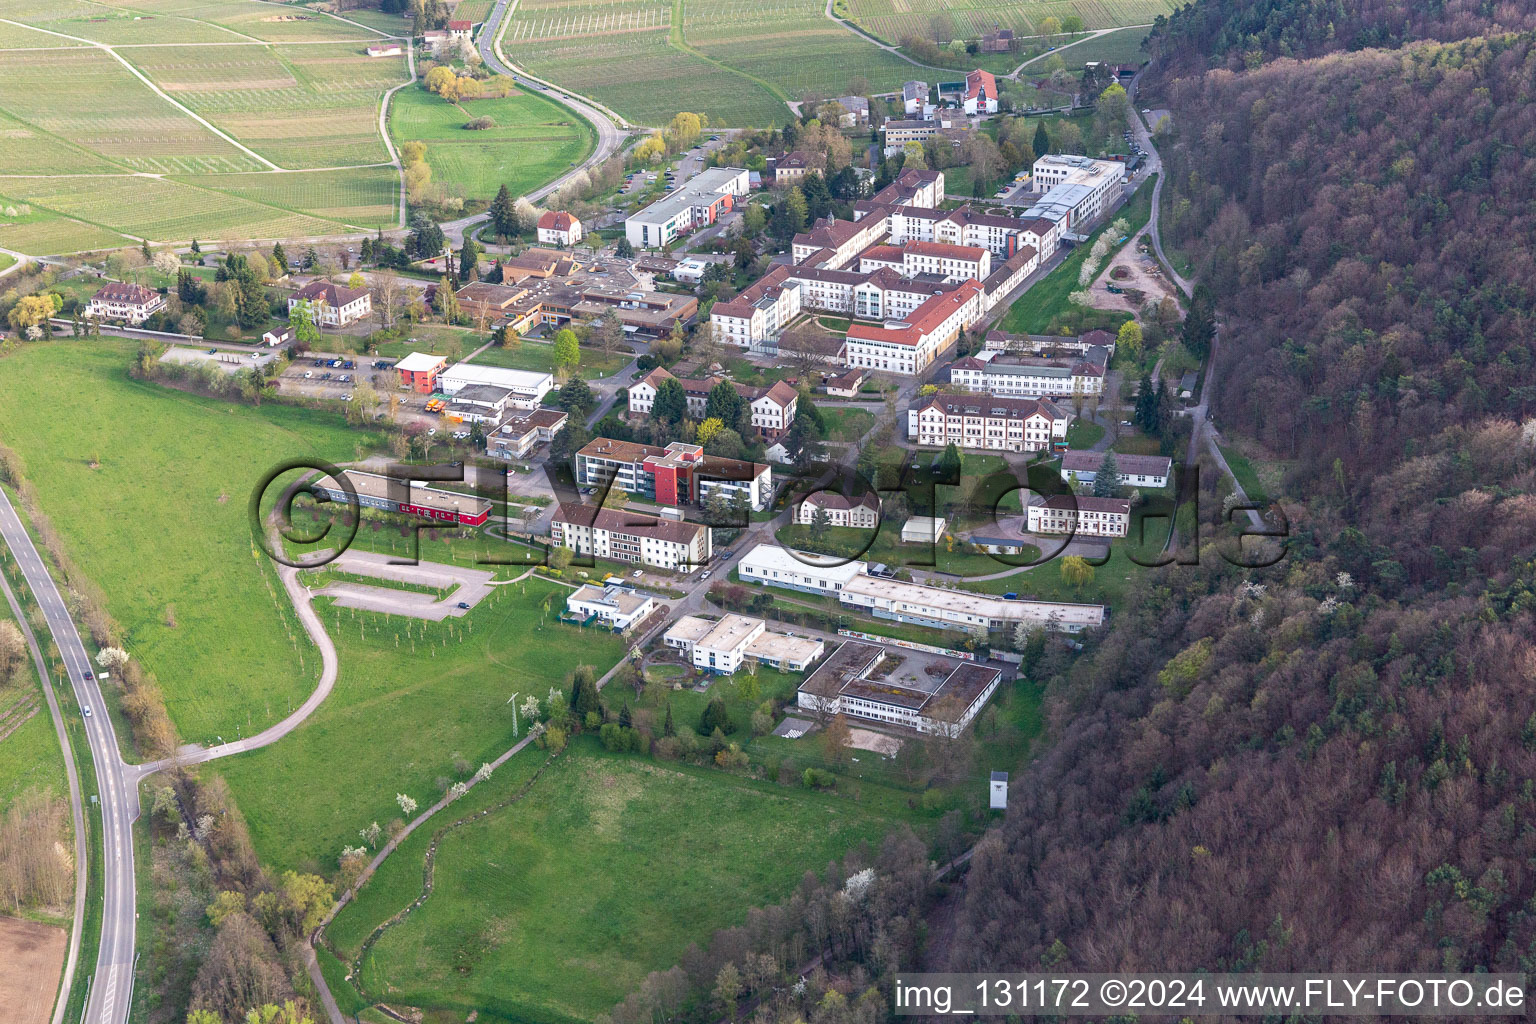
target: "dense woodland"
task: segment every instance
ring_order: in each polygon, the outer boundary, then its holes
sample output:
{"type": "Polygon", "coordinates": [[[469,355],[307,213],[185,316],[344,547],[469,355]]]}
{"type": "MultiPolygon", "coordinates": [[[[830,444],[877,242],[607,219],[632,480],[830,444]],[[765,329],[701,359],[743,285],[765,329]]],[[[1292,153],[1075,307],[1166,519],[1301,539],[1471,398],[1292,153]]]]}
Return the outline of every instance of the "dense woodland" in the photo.
{"type": "MultiPolygon", "coordinates": [[[[1169,106],[1174,129],[1158,142],[1168,167],[1164,238],[1192,257],[1218,317],[1216,422],[1289,464],[1282,502],[1291,532],[1283,562],[1249,571],[1220,558],[1210,530],[1198,564],[1146,574],[1080,655],[1054,648],[1032,668],[1047,685],[1048,735],[1036,762],[1016,772],[1007,819],[981,842],[959,893],[927,901],[924,952],[899,958],[901,968],[1140,970],[1531,970],[1536,964],[1536,382],[1531,349],[1536,288],[1536,36],[1475,34],[1533,27],[1530,6],[1446,0],[1442,3],[1202,0],[1161,24],[1148,48],[1157,56],[1139,103],[1169,106]]],[[[849,994],[889,976],[890,962],[857,950],[822,961],[849,994]]]]}
{"type": "Polygon", "coordinates": [[[1153,45],[1176,132],[1159,146],[1169,164],[1169,240],[1194,254],[1200,277],[1220,298],[1218,422],[1293,461],[1284,491],[1293,535],[1285,563],[1251,575],[1208,564],[1149,578],[1090,652],[1049,680],[1052,744],[1016,789],[1006,824],[978,848],[949,962],[957,970],[1057,964],[1075,969],[1529,969],[1536,960],[1536,652],[1536,563],[1536,380],[1531,351],[1536,236],[1536,42],[1527,35],[1269,61],[1237,73],[1258,25],[1264,54],[1331,50],[1510,23],[1505,4],[1236,4],[1222,0],[1177,15],[1153,45]],[[1219,70],[1189,73],[1185,58],[1196,51],[1219,70]]]}

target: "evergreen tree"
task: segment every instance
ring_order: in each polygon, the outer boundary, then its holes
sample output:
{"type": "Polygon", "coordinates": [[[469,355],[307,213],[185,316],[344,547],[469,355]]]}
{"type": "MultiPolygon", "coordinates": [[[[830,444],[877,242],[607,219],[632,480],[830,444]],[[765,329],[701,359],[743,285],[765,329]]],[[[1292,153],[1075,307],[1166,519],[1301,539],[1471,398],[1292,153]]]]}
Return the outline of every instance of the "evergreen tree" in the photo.
{"type": "Polygon", "coordinates": [[[201,282],[186,269],[178,270],[177,281],[177,294],[180,301],[185,305],[201,305],[205,297],[205,293],[201,282]]]}
{"type": "Polygon", "coordinates": [[[153,255],[149,245],[148,238],[141,239],[141,251],[145,261],[148,263],[152,260],[153,255]]]}
{"type": "Polygon", "coordinates": [[[1188,313],[1182,327],[1182,343],[1189,352],[1202,360],[1208,357],[1215,331],[1214,312],[1214,296],[1207,286],[1200,284],[1196,288],[1191,300],[1188,313]]]}
{"type": "Polygon", "coordinates": [[[578,667],[573,674],[570,708],[579,722],[590,712],[601,712],[601,707],[592,667],[583,665],[578,667]]]}
{"type": "Polygon", "coordinates": [[[1049,137],[1044,120],[1040,120],[1037,124],[1033,139],[1033,148],[1037,158],[1048,153],[1050,144],[1049,137]]]}
{"type": "Polygon", "coordinates": [[[375,258],[373,239],[365,237],[360,244],[360,251],[359,260],[360,264],[365,265],[373,263],[375,258]]]}
{"type": "Polygon", "coordinates": [[[674,377],[668,377],[659,384],[652,409],[652,417],[659,422],[674,426],[687,416],[687,402],[686,395],[680,383],[674,377]]]}
{"type": "Polygon", "coordinates": [[[939,476],[937,481],[958,485],[963,469],[963,459],[956,445],[952,441],[946,447],[940,459],[938,470],[939,476]]]}
{"type": "Polygon", "coordinates": [[[466,231],[459,255],[458,280],[460,284],[466,284],[478,280],[478,268],[479,246],[466,231]]]}
{"type": "Polygon", "coordinates": [[[311,246],[306,249],[301,264],[302,269],[306,270],[312,270],[318,266],[319,260],[316,250],[311,246]]]}
{"type": "Polygon", "coordinates": [[[626,259],[634,257],[634,249],[632,245],[627,238],[620,238],[616,245],[615,252],[617,257],[626,259]]]}
{"type": "Polygon", "coordinates": [[[1156,393],[1151,379],[1150,374],[1144,374],[1139,382],[1137,398],[1132,419],[1138,427],[1148,433],[1153,432],[1156,422],[1156,393]]]}
{"type": "Polygon", "coordinates": [[[734,428],[739,422],[743,399],[730,382],[723,381],[710,390],[706,400],[704,419],[719,418],[723,424],[734,428]]]}
{"type": "Polygon", "coordinates": [[[618,724],[623,728],[628,728],[632,727],[632,717],[627,701],[622,705],[618,720],[618,724]]]}
{"type": "Polygon", "coordinates": [[[1121,496],[1122,480],[1117,461],[1113,452],[1106,452],[1099,468],[1096,473],[1092,488],[1092,495],[1096,497],[1112,498],[1121,496]]]}
{"type": "Polygon", "coordinates": [[[676,735],[675,727],[670,702],[667,702],[666,713],[663,728],[663,735],[666,737],[671,737],[676,735]]]}
{"type": "Polygon", "coordinates": [[[518,220],[509,191],[506,185],[502,183],[488,211],[493,232],[503,239],[518,234],[518,220]]]}
{"type": "Polygon", "coordinates": [[[700,720],[698,731],[701,735],[709,736],[718,731],[724,734],[729,734],[734,728],[724,701],[719,697],[714,697],[708,702],[700,720]]]}
{"type": "Polygon", "coordinates": [[[191,243],[190,249],[193,254],[201,254],[201,249],[198,240],[194,238],[191,243]]]}
{"type": "Polygon", "coordinates": [[[279,241],[272,246],[272,258],[283,271],[286,271],[288,267],[288,261],[283,247],[279,241]]]}

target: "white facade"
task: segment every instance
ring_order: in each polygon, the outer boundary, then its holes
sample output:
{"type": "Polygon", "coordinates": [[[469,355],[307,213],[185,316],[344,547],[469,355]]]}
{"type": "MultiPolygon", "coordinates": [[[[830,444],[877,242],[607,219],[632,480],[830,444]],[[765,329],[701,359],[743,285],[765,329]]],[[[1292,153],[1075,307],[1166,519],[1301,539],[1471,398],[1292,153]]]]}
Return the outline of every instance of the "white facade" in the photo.
{"type": "Polygon", "coordinates": [[[1079,363],[1074,366],[1022,365],[1001,360],[981,360],[973,357],[957,362],[950,367],[950,380],[953,385],[968,390],[1002,396],[1035,397],[1097,396],[1103,393],[1104,375],[1101,369],[1091,364],[1079,363]]]}
{"type": "Polygon", "coordinates": [[[1062,229],[1072,229],[1099,216],[1121,191],[1124,164],[1117,161],[1099,160],[1077,155],[1047,154],[1036,159],[1032,170],[1035,187],[1044,193],[1041,199],[1021,215],[1023,219],[1043,218],[1060,224],[1062,229]]]}
{"type": "Polygon", "coordinates": [[[795,552],[777,545],[758,544],[738,562],[737,571],[744,581],[812,593],[835,594],[851,579],[864,574],[867,564],[862,561],[848,561],[802,552],[795,552]]]}
{"type": "Polygon", "coordinates": [[[649,595],[639,593],[627,587],[614,585],[602,586],[587,584],[574,591],[567,599],[566,608],[570,616],[582,620],[592,619],[616,631],[623,631],[644,620],[655,608],[654,599],[649,595]]]}
{"type": "Polygon", "coordinates": [[[850,327],[845,340],[845,362],[847,366],[883,371],[910,376],[923,373],[963,330],[985,313],[985,294],[978,282],[966,282],[953,291],[932,297],[903,321],[889,321],[879,327],[855,323],[850,327]]]}
{"type": "Polygon", "coordinates": [[[922,447],[943,447],[952,443],[963,449],[1020,452],[1045,450],[1055,441],[1065,439],[1069,418],[1065,412],[1046,401],[943,395],[939,394],[908,408],[908,438],[922,447]]]}
{"type": "Polygon", "coordinates": [[[103,287],[95,293],[87,305],[86,316],[91,319],[120,320],[133,325],[141,324],[149,317],[167,305],[166,297],[154,290],[137,285],[113,282],[103,287]]]}
{"type": "Polygon", "coordinates": [[[541,217],[537,227],[537,235],[539,243],[568,247],[576,245],[584,236],[584,229],[580,219],[564,211],[546,213],[541,217]]]}
{"type": "Polygon", "coordinates": [[[1105,606],[1082,603],[1009,600],[999,597],[863,575],[851,579],[839,592],[839,600],[846,607],[882,618],[950,629],[968,630],[978,625],[991,629],[1008,628],[1022,621],[1072,633],[1102,625],[1105,619],[1105,606]]]}
{"type": "Polygon", "coordinates": [[[519,406],[540,402],[553,386],[552,374],[484,366],[461,362],[443,371],[439,379],[439,386],[442,392],[451,397],[467,386],[482,385],[504,389],[512,393],[513,397],[523,399],[519,406]]]}
{"type": "Polygon", "coordinates": [[[818,508],[825,511],[827,525],[837,527],[878,528],[880,518],[878,500],[873,494],[866,494],[852,500],[832,491],[817,491],[808,495],[794,508],[794,523],[813,526],[818,508]]]}
{"type": "Polygon", "coordinates": [[[581,554],[655,566],[672,570],[692,568],[706,563],[711,554],[711,536],[709,528],[693,524],[661,520],[633,513],[579,506],[562,505],[551,522],[551,541],[581,554]]]}
{"type": "Polygon", "coordinates": [[[1043,504],[1031,504],[1026,512],[1029,532],[1045,534],[1074,534],[1080,536],[1124,537],[1128,535],[1130,512],[1130,499],[1103,498],[1065,495],[1052,497],[1043,504]]]}
{"type": "Polygon", "coordinates": [[[723,167],[706,169],[684,184],[625,220],[626,237],[632,245],[642,248],[659,248],[698,228],[715,222],[721,213],[729,211],[733,207],[735,198],[747,196],[750,188],[750,173],[744,168],[723,167]]]}
{"type": "Polygon", "coordinates": [[[733,674],[749,661],[756,661],[784,671],[801,671],[824,652],[824,644],[822,640],[794,637],[766,630],[766,624],[762,619],[729,613],[717,621],[696,616],[683,616],[663,636],[666,645],[683,652],[697,669],[723,675],[733,674]]]}

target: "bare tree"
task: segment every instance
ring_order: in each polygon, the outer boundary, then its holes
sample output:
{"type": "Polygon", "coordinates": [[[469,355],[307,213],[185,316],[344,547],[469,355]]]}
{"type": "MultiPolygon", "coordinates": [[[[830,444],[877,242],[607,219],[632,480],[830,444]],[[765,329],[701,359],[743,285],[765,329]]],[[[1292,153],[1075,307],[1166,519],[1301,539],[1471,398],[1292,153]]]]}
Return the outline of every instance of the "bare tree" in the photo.
{"type": "Polygon", "coordinates": [[[785,331],[780,340],[779,347],[781,357],[787,361],[802,379],[833,365],[842,347],[841,342],[834,336],[809,324],[802,324],[785,331]]]}
{"type": "Polygon", "coordinates": [[[374,311],[383,329],[392,330],[399,313],[402,301],[402,285],[397,274],[389,270],[380,270],[373,274],[373,293],[374,311]]]}

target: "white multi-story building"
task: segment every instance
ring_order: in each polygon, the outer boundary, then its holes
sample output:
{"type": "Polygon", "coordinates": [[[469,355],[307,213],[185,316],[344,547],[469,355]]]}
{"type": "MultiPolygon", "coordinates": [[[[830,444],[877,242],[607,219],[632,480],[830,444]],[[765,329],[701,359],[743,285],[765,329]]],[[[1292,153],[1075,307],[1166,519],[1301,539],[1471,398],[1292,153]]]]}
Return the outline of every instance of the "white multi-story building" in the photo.
{"type": "Polygon", "coordinates": [[[831,268],[843,267],[863,250],[877,241],[885,232],[884,224],[874,221],[851,221],[824,218],[819,220],[807,231],[796,234],[792,241],[792,259],[795,264],[811,263],[816,266],[831,268]]]}
{"type": "Polygon", "coordinates": [[[701,525],[576,503],[562,503],[551,521],[551,539],[553,543],[570,549],[579,554],[650,565],[671,570],[689,570],[707,562],[712,552],[709,528],[701,525]]]}
{"type": "Polygon", "coordinates": [[[870,491],[856,498],[849,498],[830,490],[820,490],[807,495],[794,509],[794,522],[804,525],[813,525],[818,510],[825,510],[827,525],[837,527],[878,528],[880,518],[878,497],[870,491]]]}
{"type": "Polygon", "coordinates": [[[120,320],[133,325],[140,324],[167,305],[167,299],[157,291],[137,284],[120,282],[112,282],[105,285],[94,294],[87,305],[86,316],[93,319],[120,320]]]}
{"type": "Polygon", "coordinates": [[[1026,511],[1029,532],[1044,534],[1074,534],[1080,536],[1124,537],[1128,535],[1130,515],[1130,499],[1102,498],[1065,494],[1050,496],[1038,504],[1031,504],[1026,511]]]}
{"type": "MultiPolygon", "coordinates": [[[[732,382],[733,389],[749,404],[752,425],[766,440],[774,440],[790,429],[798,407],[798,393],[787,383],[780,381],[766,388],[757,388],[732,382]]],[[[628,389],[628,407],[630,416],[649,416],[653,410],[658,387],[667,379],[677,379],[684,391],[689,415],[696,419],[703,419],[707,406],[709,392],[724,381],[713,377],[695,379],[677,378],[663,367],[657,367],[628,389]]]]}
{"type": "Polygon", "coordinates": [[[371,314],[371,294],[367,288],[349,288],[319,278],[306,285],[288,299],[289,314],[302,302],[309,302],[316,325],[330,327],[344,327],[371,314]]]}
{"type": "Polygon", "coordinates": [[[732,210],[737,199],[749,195],[750,175],[746,169],[730,167],[706,168],[687,182],[625,220],[626,237],[632,245],[641,248],[660,248],[697,229],[714,223],[724,214],[732,210]]]}
{"type": "Polygon", "coordinates": [[[1070,416],[1051,402],[1042,400],[972,395],[939,394],[920,400],[908,409],[908,439],[923,447],[942,447],[952,443],[964,449],[1019,452],[1046,450],[1056,441],[1065,439],[1070,416]]]}
{"type": "Polygon", "coordinates": [[[1042,360],[1008,358],[989,351],[984,351],[978,355],[956,361],[949,366],[951,384],[957,387],[1004,397],[1044,397],[1097,396],[1103,394],[1104,368],[1086,360],[1059,363],[1042,360]]]}
{"type": "Polygon", "coordinates": [[[932,297],[901,321],[887,321],[879,326],[854,322],[848,330],[845,341],[845,364],[851,368],[856,367],[910,376],[924,372],[961,332],[985,313],[985,294],[979,281],[967,281],[953,290],[932,297]]]}
{"type": "Polygon", "coordinates": [[[710,327],[718,341],[744,348],[759,347],[779,334],[800,312],[802,307],[801,284],[791,278],[789,266],[780,265],[775,267],[767,274],[730,301],[715,303],[711,310],[710,327]]]}
{"type": "Polygon", "coordinates": [[[755,661],[785,671],[801,671],[824,653],[824,641],[768,631],[762,619],[736,614],[728,614],[717,620],[690,615],[681,618],[662,636],[666,645],[682,652],[696,668],[720,675],[731,675],[749,661],[755,661]]]}
{"type": "Polygon", "coordinates": [[[575,476],[579,485],[597,488],[612,486],[666,506],[703,505],[717,493],[733,504],[738,494],[752,511],[766,508],[773,491],[771,468],[765,464],[704,455],[702,446],[675,441],[664,448],[598,437],[576,453],[575,476]]]}
{"type": "Polygon", "coordinates": [[[583,225],[577,217],[565,211],[547,211],[540,218],[537,224],[537,236],[540,243],[568,247],[576,245],[584,235],[583,225]]]}
{"type": "Polygon", "coordinates": [[[979,246],[965,246],[933,241],[911,240],[899,246],[880,245],[867,249],[860,256],[858,269],[865,274],[887,266],[906,277],[930,275],[949,283],[984,280],[991,272],[991,252],[979,246]]]}
{"type": "Polygon", "coordinates": [[[1094,159],[1078,155],[1047,154],[1038,158],[1031,169],[1036,189],[1044,193],[1039,201],[1021,214],[1023,220],[1043,219],[1059,224],[1059,230],[1073,230],[1095,219],[1121,194],[1124,164],[1118,161],[1094,159]]]}
{"type": "Polygon", "coordinates": [[[851,561],[789,549],[769,544],[758,544],[737,563],[737,571],[743,581],[817,594],[836,594],[849,580],[864,573],[868,564],[862,561],[851,561]]]}

